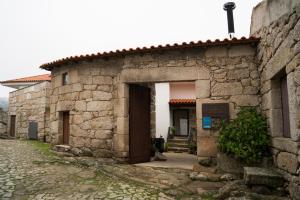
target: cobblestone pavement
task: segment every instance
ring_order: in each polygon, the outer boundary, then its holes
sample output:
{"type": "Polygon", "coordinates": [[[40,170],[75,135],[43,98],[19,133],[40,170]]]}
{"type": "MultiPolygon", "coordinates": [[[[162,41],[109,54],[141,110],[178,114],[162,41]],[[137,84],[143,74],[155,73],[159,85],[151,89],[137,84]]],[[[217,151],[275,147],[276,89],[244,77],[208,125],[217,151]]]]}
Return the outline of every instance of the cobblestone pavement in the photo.
{"type": "Polygon", "coordinates": [[[0,140],[0,199],[43,199],[47,200],[53,199],[57,200],[78,199],[138,199],[191,199],[198,199],[198,197],[184,196],[181,192],[180,194],[183,198],[177,196],[177,190],[169,188],[171,190],[162,189],[152,184],[148,184],[125,178],[119,176],[115,176],[107,170],[97,170],[93,168],[78,166],[51,155],[47,155],[39,150],[29,142],[25,141],[11,140],[0,140]]]}

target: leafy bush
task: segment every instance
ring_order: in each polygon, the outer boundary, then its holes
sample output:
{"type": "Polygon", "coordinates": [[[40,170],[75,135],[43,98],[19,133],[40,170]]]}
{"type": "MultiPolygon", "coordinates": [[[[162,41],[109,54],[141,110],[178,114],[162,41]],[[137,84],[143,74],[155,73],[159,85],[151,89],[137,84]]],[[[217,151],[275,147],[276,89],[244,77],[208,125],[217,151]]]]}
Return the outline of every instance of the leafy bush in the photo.
{"type": "Polygon", "coordinates": [[[257,112],[255,108],[246,107],[241,109],[241,111],[237,114],[237,118],[227,124],[223,124],[220,131],[219,136],[219,148],[222,152],[233,155],[238,158],[248,163],[260,161],[264,154],[268,150],[269,138],[267,134],[267,123],[265,118],[261,114],[257,112]]]}

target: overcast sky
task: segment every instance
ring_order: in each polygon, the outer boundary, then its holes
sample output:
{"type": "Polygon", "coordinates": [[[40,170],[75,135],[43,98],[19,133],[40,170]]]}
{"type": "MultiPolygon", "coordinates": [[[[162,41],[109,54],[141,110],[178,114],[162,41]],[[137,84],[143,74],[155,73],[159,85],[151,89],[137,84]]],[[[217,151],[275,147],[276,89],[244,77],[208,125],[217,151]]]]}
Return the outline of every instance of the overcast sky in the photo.
{"type": "MultiPolygon", "coordinates": [[[[224,0],[118,0],[0,0],[0,80],[5,80],[46,73],[47,71],[39,69],[40,65],[63,57],[118,49],[156,45],[160,44],[175,43],[212,39],[228,38],[226,13],[223,9],[224,0]]],[[[236,6],[234,14],[236,37],[249,36],[251,13],[252,9],[260,0],[235,0],[236,6]]],[[[0,97],[7,96],[10,89],[0,86],[0,97]]]]}

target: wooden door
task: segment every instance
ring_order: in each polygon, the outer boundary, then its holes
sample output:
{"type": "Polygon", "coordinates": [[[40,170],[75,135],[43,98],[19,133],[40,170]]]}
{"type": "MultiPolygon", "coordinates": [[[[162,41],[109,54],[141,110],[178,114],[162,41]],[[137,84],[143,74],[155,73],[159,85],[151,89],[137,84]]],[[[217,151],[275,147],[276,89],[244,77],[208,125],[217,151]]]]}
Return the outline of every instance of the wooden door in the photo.
{"type": "Polygon", "coordinates": [[[129,89],[129,93],[130,97],[129,98],[129,162],[133,164],[134,163],[141,163],[150,161],[151,142],[150,127],[150,89],[148,88],[137,85],[130,85],[129,89]]]}
{"type": "Polygon", "coordinates": [[[70,132],[69,117],[69,112],[63,112],[63,144],[69,144],[69,136],[70,132]]]}
{"type": "Polygon", "coordinates": [[[188,114],[189,116],[188,110],[184,109],[173,110],[173,125],[175,128],[175,135],[180,136],[186,136],[188,135],[189,125],[189,119],[188,114]]]}
{"type": "Polygon", "coordinates": [[[15,137],[16,122],[16,116],[15,115],[11,115],[10,126],[10,135],[11,137],[15,137]]]}
{"type": "Polygon", "coordinates": [[[282,109],[283,127],[283,136],[286,137],[290,138],[290,127],[289,110],[289,104],[288,95],[287,80],[286,75],[285,77],[281,79],[281,93],[282,109]]]}

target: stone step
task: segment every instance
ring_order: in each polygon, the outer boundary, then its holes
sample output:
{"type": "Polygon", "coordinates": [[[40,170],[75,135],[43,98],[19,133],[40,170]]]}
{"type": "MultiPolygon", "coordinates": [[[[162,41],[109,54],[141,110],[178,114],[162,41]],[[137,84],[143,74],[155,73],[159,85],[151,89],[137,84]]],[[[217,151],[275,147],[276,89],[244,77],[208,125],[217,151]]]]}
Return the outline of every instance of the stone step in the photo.
{"type": "Polygon", "coordinates": [[[188,143],[188,139],[184,138],[175,138],[171,139],[168,139],[168,143],[183,143],[187,144],[188,143]]]}
{"type": "Polygon", "coordinates": [[[71,147],[67,145],[55,145],[53,148],[54,151],[61,152],[69,152],[71,149],[71,147]]]}
{"type": "Polygon", "coordinates": [[[188,143],[168,143],[169,147],[179,147],[188,148],[188,143]]]}
{"type": "Polygon", "coordinates": [[[180,147],[168,147],[168,151],[179,153],[186,153],[190,150],[188,148],[180,147]]]}
{"type": "Polygon", "coordinates": [[[283,175],[272,169],[261,168],[257,167],[244,167],[244,180],[246,185],[263,185],[272,188],[282,187],[284,183],[284,180],[283,175]]]}

